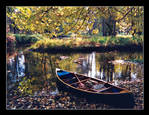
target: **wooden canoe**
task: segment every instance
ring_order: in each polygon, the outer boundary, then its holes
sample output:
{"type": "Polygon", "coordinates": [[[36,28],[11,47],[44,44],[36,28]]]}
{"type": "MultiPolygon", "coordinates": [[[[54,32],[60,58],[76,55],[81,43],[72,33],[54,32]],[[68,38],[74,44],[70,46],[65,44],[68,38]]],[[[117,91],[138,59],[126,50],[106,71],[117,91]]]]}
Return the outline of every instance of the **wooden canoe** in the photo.
{"type": "Polygon", "coordinates": [[[91,99],[97,100],[101,99],[101,100],[105,99],[108,103],[110,101],[114,103],[123,104],[127,101],[131,102],[128,100],[130,95],[132,95],[132,93],[128,90],[124,88],[119,87],[112,84],[106,82],[102,80],[95,78],[88,77],[80,74],[76,74],[72,72],[68,72],[68,71],[57,68],[56,69],[56,75],[61,85],[60,88],[66,89],[82,97],[86,97],[85,96],[92,98],[91,99]],[[82,86],[81,88],[80,84],[84,84],[83,88],[82,86]]]}
{"type": "Polygon", "coordinates": [[[59,79],[57,80],[60,85],[58,87],[63,90],[66,90],[73,93],[74,94],[81,97],[87,97],[87,99],[91,99],[91,101],[102,102],[114,105],[115,106],[128,108],[132,108],[134,105],[134,101],[133,94],[128,90],[124,88],[119,87],[112,84],[106,82],[102,80],[95,78],[88,77],[84,75],[78,74],[73,73],[75,72],[68,72],[68,71],[57,68],[56,69],[56,77],[59,79]],[[84,83],[84,87],[80,87],[81,82],[83,85],[84,83]],[[88,85],[89,84],[91,85],[88,85]]]}
{"type": "Polygon", "coordinates": [[[124,88],[119,87],[112,84],[106,82],[102,80],[95,78],[88,77],[84,75],[78,74],[73,73],[75,72],[68,72],[68,71],[57,68],[56,69],[56,77],[58,78],[57,83],[60,85],[57,85],[60,90],[63,90],[68,91],[80,97],[86,98],[92,102],[100,102],[112,105],[117,107],[128,108],[132,108],[134,105],[134,101],[133,94],[128,90],[124,88]],[[81,83],[84,84],[85,87],[81,87],[79,86],[81,83]],[[92,85],[87,85],[90,83],[92,85]],[[98,87],[99,86],[101,87],[98,87]]]}
{"type": "Polygon", "coordinates": [[[111,84],[99,79],[88,77],[80,74],[76,74],[72,72],[70,72],[56,68],[56,74],[58,79],[64,84],[74,89],[79,90],[85,92],[92,93],[96,93],[102,95],[117,95],[122,94],[131,93],[130,91],[124,88],[119,87],[112,84],[111,84]],[[82,82],[84,85],[83,87],[79,86],[82,82]]]}

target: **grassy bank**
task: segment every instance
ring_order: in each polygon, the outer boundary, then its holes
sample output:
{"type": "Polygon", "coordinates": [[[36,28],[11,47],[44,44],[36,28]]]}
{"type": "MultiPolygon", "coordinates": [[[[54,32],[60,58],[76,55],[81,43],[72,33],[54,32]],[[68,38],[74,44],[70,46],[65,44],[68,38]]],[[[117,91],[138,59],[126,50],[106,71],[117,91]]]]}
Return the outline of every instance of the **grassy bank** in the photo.
{"type": "Polygon", "coordinates": [[[33,50],[39,51],[49,51],[53,50],[60,51],[86,51],[84,50],[89,51],[110,51],[117,50],[121,51],[134,50],[142,50],[143,46],[143,36],[138,36],[134,37],[130,36],[117,36],[113,37],[109,36],[100,36],[94,35],[90,37],[82,36],[84,37],[75,37],[61,38],[63,39],[56,38],[52,39],[41,36],[43,35],[35,34],[31,35],[21,34],[7,34],[10,36],[14,36],[15,38],[15,42],[16,46],[30,46],[29,48],[33,50]]]}
{"type": "Polygon", "coordinates": [[[98,36],[94,36],[90,38],[80,38],[58,39],[53,39],[43,38],[38,41],[30,47],[32,49],[38,51],[38,50],[43,51],[49,51],[54,50],[61,51],[63,50],[67,51],[71,50],[76,51],[85,50],[89,51],[90,50],[108,50],[108,51],[115,50],[139,50],[143,48],[143,36],[135,37],[114,37],[106,36],[108,37],[98,36]]]}

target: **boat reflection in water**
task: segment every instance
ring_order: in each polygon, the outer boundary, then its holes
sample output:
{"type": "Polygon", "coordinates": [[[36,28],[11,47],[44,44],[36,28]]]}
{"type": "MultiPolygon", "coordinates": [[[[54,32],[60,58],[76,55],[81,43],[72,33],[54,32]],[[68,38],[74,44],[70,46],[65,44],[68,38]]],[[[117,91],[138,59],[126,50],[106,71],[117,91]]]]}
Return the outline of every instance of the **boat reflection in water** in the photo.
{"type": "Polygon", "coordinates": [[[16,56],[17,57],[13,57],[9,59],[7,69],[8,67],[8,80],[10,80],[10,81],[15,83],[16,82],[20,80],[21,78],[25,76],[25,58],[23,52],[19,52],[16,56]]]}

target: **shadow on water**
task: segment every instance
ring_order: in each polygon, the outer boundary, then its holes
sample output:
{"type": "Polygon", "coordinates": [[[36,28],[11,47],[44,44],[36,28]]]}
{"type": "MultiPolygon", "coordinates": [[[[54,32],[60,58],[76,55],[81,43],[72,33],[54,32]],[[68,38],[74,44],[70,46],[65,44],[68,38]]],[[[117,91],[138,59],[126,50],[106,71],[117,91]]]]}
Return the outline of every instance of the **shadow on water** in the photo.
{"type": "Polygon", "coordinates": [[[41,48],[35,49],[31,49],[29,50],[40,52],[56,53],[65,53],[63,52],[68,53],[74,52],[76,53],[80,53],[84,52],[86,53],[90,53],[94,51],[95,52],[108,52],[112,51],[127,52],[135,52],[137,51],[142,52],[143,50],[143,49],[142,45],[130,44],[132,45],[127,45],[123,46],[119,45],[112,46],[108,46],[92,47],[87,47],[73,48],[69,48],[65,47],[65,48],[63,47],[49,48],[43,50],[42,48],[40,49],[41,48]]]}

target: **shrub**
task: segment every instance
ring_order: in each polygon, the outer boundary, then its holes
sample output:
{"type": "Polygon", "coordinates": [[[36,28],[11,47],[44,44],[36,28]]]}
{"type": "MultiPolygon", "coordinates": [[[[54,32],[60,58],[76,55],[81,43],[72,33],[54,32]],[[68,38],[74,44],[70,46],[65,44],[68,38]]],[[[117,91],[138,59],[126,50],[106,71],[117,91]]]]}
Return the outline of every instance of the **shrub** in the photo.
{"type": "Polygon", "coordinates": [[[122,37],[116,39],[118,39],[118,42],[115,44],[120,45],[127,45],[131,43],[131,42],[130,38],[120,38],[122,37]]]}
{"type": "Polygon", "coordinates": [[[99,37],[99,43],[103,45],[105,45],[107,40],[107,37],[99,37]]]}
{"type": "Polygon", "coordinates": [[[14,35],[16,36],[16,43],[18,44],[22,44],[20,45],[24,44],[28,44],[35,43],[38,39],[34,36],[30,35],[26,35],[22,34],[24,35],[19,34],[14,35]]]}

